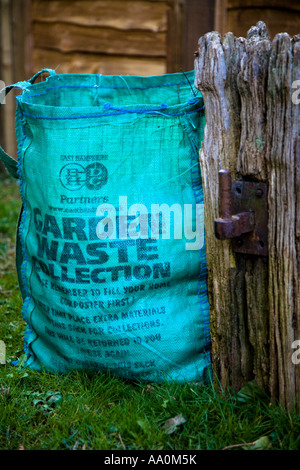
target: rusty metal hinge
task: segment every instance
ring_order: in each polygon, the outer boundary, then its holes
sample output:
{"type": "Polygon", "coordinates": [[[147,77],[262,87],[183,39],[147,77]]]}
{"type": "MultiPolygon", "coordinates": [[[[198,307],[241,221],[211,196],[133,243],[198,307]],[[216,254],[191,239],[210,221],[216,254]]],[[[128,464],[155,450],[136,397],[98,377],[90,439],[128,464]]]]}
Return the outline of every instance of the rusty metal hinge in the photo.
{"type": "Polygon", "coordinates": [[[215,219],[215,235],[219,240],[229,239],[233,239],[233,250],[240,253],[265,256],[268,256],[268,217],[267,194],[267,184],[259,182],[237,181],[232,181],[230,170],[219,170],[220,218],[215,219]]]}

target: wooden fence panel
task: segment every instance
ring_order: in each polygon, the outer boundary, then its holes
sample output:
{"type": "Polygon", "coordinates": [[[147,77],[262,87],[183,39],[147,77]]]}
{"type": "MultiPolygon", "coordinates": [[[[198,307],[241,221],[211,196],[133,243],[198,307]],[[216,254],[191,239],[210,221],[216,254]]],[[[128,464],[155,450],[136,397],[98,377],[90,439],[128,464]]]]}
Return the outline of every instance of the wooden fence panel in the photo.
{"type": "Polygon", "coordinates": [[[48,49],[46,54],[44,49],[36,47],[33,52],[33,60],[36,65],[35,70],[46,68],[51,67],[56,69],[57,73],[78,73],[89,74],[100,73],[106,75],[122,74],[125,75],[140,71],[140,75],[157,75],[165,73],[166,69],[166,61],[164,57],[133,57],[118,55],[110,55],[93,53],[83,54],[79,52],[64,53],[60,51],[48,49]]]}
{"type": "Polygon", "coordinates": [[[33,5],[33,17],[40,22],[73,24],[82,26],[95,27],[109,27],[120,30],[134,30],[138,29],[147,31],[158,32],[167,30],[167,18],[166,14],[169,7],[166,1],[152,2],[140,0],[112,0],[84,0],[53,0],[49,1],[41,0],[34,0],[33,5]]]}
{"type": "Polygon", "coordinates": [[[252,25],[257,23],[260,20],[266,23],[271,39],[280,31],[287,32],[292,36],[300,31],[300,6],[299,2],[292,0],[226,0],[227,4],[226,29],[220,32],[232,31],[237,36],[244,36],[252,25]]]}
{"type": "MultiPolygon", "coordinates": [[[[31,56],[32,39],[31,34],[31,0],[0,0],[0,80],[7,85],[23,80],[30,77],[32,69],[31,56]]],[[[6,99],[6,103],[0,109],[0,129],[1,144],[9,154],[15,157],[17,152],[14,121],[15,119],[15,107],[14,90],[6,99]]]]}
{"type": "Polygon", "coordinates": [[[58,73],[89,73],[147,75],[164,74],[167,69],[167,57],[169,45],[169,31],[168,16],[171,6],[167,1],[121,0],[32,0],[32,29],[34,41],[33,56],[34,70],[47,66],[56,69],[58,73]]]}
{"type": "Polygon", "coordinates": [[[198,55],[195,61],[195,84],[203,94],[206,112],[206,127],[200,158],[204,190],[209,294],[211,313],[212,356],[214,370],[224,387],[230,386],[237,390],[246,382],[254,378],[261,387],[270,392],[272,399],[279,399],[283,406],[290,407],[299,402],[299,366],[294,359],[294,341],[300,340],[299,276],[300,268],[299,234],[297,227],[299,204],[299,107],[293,101],[293,83],[299,76],[299,37],[292,38],[286,33],[280,33],[271,41],[264,23],[260,22],[249,30],[247,39],[228,33],[223,38],[216,32],[209,33],[199,39],[198,55]],[[238,180],[267,182],[268,186],[268,201],[269,211],[268,234],[269,256],[248,255],[234,252],[232,240],[216,240],[213,221],[219,217],[219,196],[218,173],[222,168],[231,170],[233,178],[238,180]]]}
{"type": "Polygon", "coordinates": [[[150,56],[165,56],[166,50],[166,34],[162,32],[160,33],[155,33],[147,31],[132,30],[128,31],[117,31],[111,28],[92,28],[69,24],[67,28],[64,23],[33,23],[33,33],[36,40],[36,45],[42,48],[58,50],[64,52],[70,52],[79,51],[87,53],[97,53],[133,55],[150,56]]]}

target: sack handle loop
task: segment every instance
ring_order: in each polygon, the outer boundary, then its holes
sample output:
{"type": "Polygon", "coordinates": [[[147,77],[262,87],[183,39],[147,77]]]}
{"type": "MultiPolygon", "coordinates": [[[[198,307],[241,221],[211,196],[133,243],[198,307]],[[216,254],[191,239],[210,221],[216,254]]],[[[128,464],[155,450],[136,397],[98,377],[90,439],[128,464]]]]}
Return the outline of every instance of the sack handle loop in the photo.
{"type": "MultiPolygon", "coordinates": [[[[41,74],[45,72],[49,73],[49,76],[53,76],[57,73],[51,69],[43,69],[38,72],[32,77],[28,81],[24,81],[18,82],[12,85],[7,86],[0,91],[0,106],[2,105],[5,97],[12,89],[17,88],[21,89],[23,91],[29,88],[41,74]]],[[[17,161],[6,153],[0,145],[0,159],[6,168],[10,175],[16,179],[18,179],[17,165],[17,161]]]]}

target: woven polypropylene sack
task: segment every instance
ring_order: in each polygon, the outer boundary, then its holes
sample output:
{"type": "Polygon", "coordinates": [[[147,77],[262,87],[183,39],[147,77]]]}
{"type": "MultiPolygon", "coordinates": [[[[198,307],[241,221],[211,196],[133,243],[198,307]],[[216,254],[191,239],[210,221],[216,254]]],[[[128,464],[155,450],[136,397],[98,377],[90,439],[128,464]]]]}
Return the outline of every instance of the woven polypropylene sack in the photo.
{"type": "Polygon", "coordinates": [[[58,74],[52,71],[45,81],[34,83],[34,79],[16,84],[24,91],[17,97],[16,130],[18,145],[17,173],[23,206],[19,224],[18,271],[23,300],[23,315],[27,326],[24,338],[27,366],[36,370],[44,369],[50,372],[67,372],[74,369],[108,370],[119,377],[152,381],[174,380],[179,381],[207,380],[210,368],[209,309],[207,295],[202,185],[198,157],[205,122],[202,96],[193,86],[194,72],[149,77],[58,74]]]}

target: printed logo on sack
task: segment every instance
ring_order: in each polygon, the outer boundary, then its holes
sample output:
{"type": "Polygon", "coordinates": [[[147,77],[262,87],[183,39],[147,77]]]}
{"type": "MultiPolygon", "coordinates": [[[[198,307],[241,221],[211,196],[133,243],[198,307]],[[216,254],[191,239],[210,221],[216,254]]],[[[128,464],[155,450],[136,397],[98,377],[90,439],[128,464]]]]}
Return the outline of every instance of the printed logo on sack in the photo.
{"type": "Polygon", "coordinates": [[[98,190],[102,188],[107,182],[108,176],[108,172],[106,167],[102,163],[98,162],[94,162],[86,166],[84,166],[78,163],[69,163],[62,167],[60,174],[60,181],[64,188],[69,190],[74,191],[78,190],[85,186],[87,189],[94,190],[98,190]]]}

